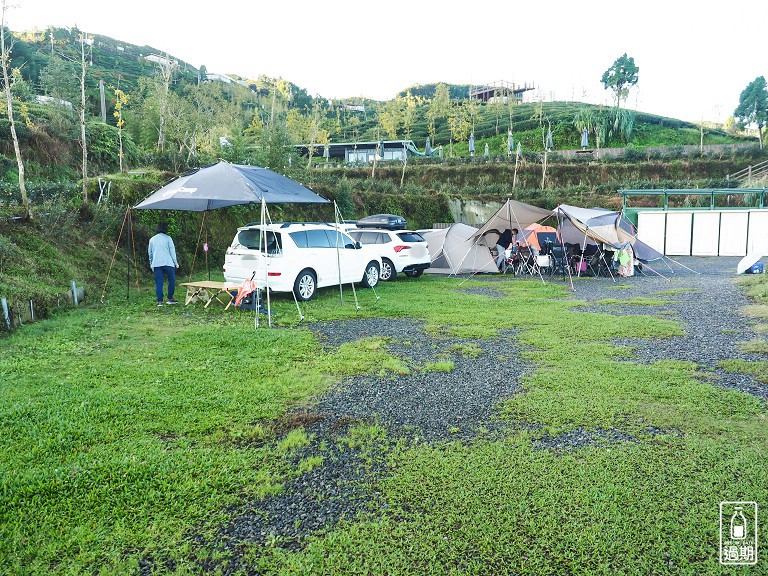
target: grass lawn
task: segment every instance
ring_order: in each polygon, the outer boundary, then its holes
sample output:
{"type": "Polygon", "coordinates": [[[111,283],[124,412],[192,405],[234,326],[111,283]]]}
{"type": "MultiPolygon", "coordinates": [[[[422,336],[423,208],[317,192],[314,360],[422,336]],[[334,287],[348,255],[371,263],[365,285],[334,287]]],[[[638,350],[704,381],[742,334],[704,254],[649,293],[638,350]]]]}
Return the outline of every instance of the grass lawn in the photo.
{"type": "MultiPolygon", "coordinates": [[[[327,290],[301,307],[308,321],[377,316],[423,319],[430,338],[448,334],[470,339],[493,338],[498,329],[516,327],[536,370],[499,414],[511,427],[499,438],[433,444],[397,442],[383,455],[391,472],[377,486],[387,507],[317,534],[303,551],[290,552],[278,547],[244,544],[241,552],[250,565],[267,573],[346,574],[718,574],[718,503],[723,500],[752,500],[768,504],[768,410],[754,397],[716,387],[687,362],[632,363],[631,349],[611,345],[610,339],[630,334],[652,340],[682,333],[674,321],[642,315],[642,299],[636,315],[614,316],[580,311],[561,286],[529,282],[469,281],[428,276],[379,285],[377,303],[370,290],[357,291],[362,310],[356,311],[350,291],[340,308],[338,291],[327,290]],[[626,439],[561,451],[539,446],[542,439],[581,430],[617,432],[626,439]],[[503,298],[482,296],[462,289],[486,287],[503,292],[503,298]]],[[[273,302],[280,328],[254,330],[252,315],[199,306],[155,309],[149,291],[141,304],[114,301],[65,313],[0,339],[0,572],[16,574],[136,574],[142,562],[152,562],[156,572],[200,573],[206,565],[223,572],[232,553],[220,544],[219,533],[235,505],[281,491],[286,481],[323,462],[296,462],[289,456],[307,443],[306,431],[283,415],[349,374],[403,372],[381,338],[368,338],[327,352],[298,320],[293,301],[279,296],[273,302]]],[[[448,361],[422,365],[436,377],[453,367],[448,361]]],[[[765,574],[765,559],[757,567],[740,569],[739,574],[765,574]]],[[[353,440],[357,449],[366,449],[364,437],[353,440]]]]}

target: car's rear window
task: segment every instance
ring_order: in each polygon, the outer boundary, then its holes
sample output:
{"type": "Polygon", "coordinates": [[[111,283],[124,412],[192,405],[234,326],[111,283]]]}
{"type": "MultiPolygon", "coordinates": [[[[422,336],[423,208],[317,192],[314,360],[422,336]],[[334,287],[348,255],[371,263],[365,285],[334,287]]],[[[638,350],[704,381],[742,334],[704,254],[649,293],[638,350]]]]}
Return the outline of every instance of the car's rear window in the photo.
{"type": "MultiPolygon", "coordinates": [[[[262,244],[264,240],[264,232],[259,229],[247,229],[239,232],[237,238],[237,242],[241,245],[249,249],[258,250],[262,250],[262,244]]],[[[281,234],[271,231],[266,231],[266,245],[269,252],[274,253],[282,248],[282,241],[281,234]]]]}
{"type": "Polygon", "coordinates": [[[352,237],[356,240],[365,245],[386,243],[388,240],[387,234],[382,234],[378,232],[370,232],[356,231],[351,233],[352,237]]]}
{"type": "Polygon", "coordinates": [[[313,230],[299,231],[290,233],[291,237],[299,248],[336,248],[338,239],[338,246],[341,248],[354,248],[354,242],[348,235],[330,230],[318,229],[313,230]]]}
{"type": "Polygon", "coordinates": [[[415,232],[400,232],[396,234],[402,241],[407,242],[425,242],[425,239],[419,234],[415,232]]]}

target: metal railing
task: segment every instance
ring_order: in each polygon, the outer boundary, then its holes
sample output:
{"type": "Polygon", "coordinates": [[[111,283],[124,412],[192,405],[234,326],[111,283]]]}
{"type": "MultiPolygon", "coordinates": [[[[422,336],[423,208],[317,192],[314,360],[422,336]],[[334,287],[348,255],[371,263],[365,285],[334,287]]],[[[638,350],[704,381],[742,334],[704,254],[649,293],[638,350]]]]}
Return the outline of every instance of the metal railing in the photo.
{"type": "Polygon", "coordinates": [[[767,160],[754,165],[751,165],[744,169],[733,174],[726,175],[726,178],[729,182],[733,180],[741,187],[752,187],[755,181],[764,180],[768,175],[768,160],[767,160]]]}

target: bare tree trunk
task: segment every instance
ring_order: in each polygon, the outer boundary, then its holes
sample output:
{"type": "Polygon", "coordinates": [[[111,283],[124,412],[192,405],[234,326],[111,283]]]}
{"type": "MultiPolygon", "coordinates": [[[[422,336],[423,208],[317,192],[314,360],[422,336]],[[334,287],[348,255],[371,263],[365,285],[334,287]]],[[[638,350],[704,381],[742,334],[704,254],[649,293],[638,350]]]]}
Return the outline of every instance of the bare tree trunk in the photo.
{"type": "Polygon", "coordinates": [[[18,179],[24,213],[24,218],[32,220],[32,215],[26,191],[24,175],[24,166],[22,158],[13,115],[12,94],[8,68],[10,57],[10,49],[6,49],[5,38],[5,14],[8,7],[7,0],[2,0],[2,12],[0,16],[0,59],[5,89],[7,109],[10,127],[18,169],[18,179]]]}
{"type": "Polygon", "coordinates": [[[85,111],[86,104],[85,93],[85,82],[86,70],[84,45],[85,47],[85,37],[81,33],[81,107],[80,112],[81,134],[82,162],[82,207],[84,208],[88,205],[87,188],[87,147],[86,134],[85,111]]]}
{"type": "Polygon", "coordinates": [[[122,128],[118,129],[119,149],[119,169],[120,173],[124,173],[123,156],[123,145],[122,132],[122,128]]]}
{"type": "Polygon", "coordinates": [[[175,64],[166,53],[166,61],[160,65],[161,75],[163,82],[163,87],[160,108],[160,112],[157,147],[159,151],[163,152],[166,142],[165,128],[169,105],[170,86],[175,68],[175,64]]]}
{"type": "Polygon", "coordinates": [[[402,187],[404,183],[404,179],[407,162],[407,152],[405,148],[405,146],[403,150],[404,155],[403,162],[403,167],[401,177],[400,186],[402,189],[402,187]]]}
{"type": "Polygon", "coordinates": [[[515,162],[512,187],[513,195],[516,187],[517,173],[518,169],[519,153],[516,152],[515,158],[515,162]]]}
{"type": "Polygon", "coordinates": [[[380,154],[379,154],[381,151],[382,157],[384,152],[379,150],[379,145],[377,144],[374,155],[374,161],[373,159],[371,178],[373,179],[375,175],[375,172],[377,160],[380,154]]]}
{"type": "Polygon", "coordinates": [[[105,88],[103,79],[100,79],[99,82],[100,98],[101,116],[102,123],[106,124],[107,122],[106,111],[106,107],[105,88]]]}

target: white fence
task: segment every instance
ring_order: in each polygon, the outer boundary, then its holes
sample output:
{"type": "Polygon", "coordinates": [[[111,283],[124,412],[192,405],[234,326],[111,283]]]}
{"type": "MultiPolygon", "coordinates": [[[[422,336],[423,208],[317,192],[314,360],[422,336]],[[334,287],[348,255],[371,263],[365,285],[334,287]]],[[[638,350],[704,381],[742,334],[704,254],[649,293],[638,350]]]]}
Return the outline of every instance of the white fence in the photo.
{"type": "Polygon", "coordinates": [[[753,210],[698,210],[642,211],[638,212],[638,238],[663,254],[671,256],[743,256],[749,251],[756,251],[768,255],[768,209],[755,209],[753,210]]]}

